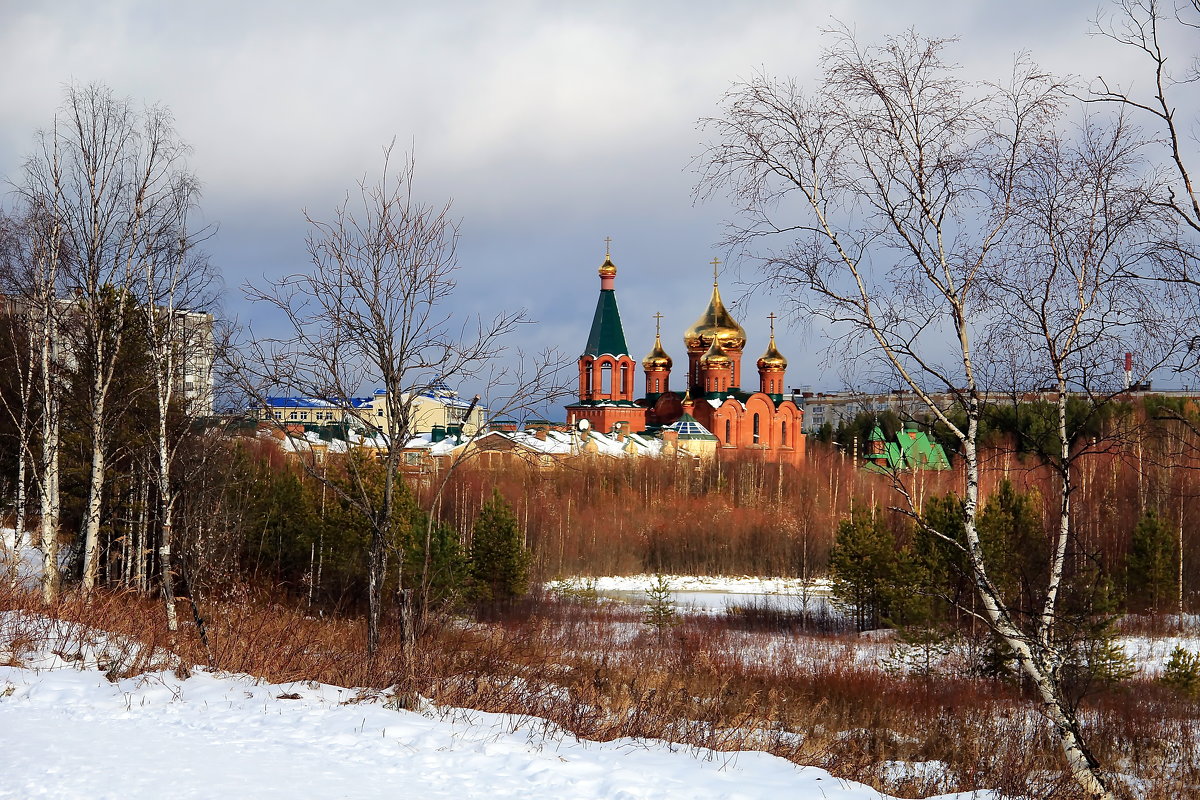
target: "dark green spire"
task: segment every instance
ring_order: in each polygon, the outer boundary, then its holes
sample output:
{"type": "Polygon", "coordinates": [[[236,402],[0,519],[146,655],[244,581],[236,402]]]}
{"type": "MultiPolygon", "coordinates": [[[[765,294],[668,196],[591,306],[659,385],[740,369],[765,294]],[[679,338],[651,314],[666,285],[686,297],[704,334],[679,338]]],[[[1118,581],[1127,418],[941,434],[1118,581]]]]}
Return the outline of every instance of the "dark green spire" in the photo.
{"type": "Polygon", "coordinates": [[[617,304],[614,289],[601,289],[584,356],[599,356],[605,354],[617,356],[629,354],[617,304]]]}

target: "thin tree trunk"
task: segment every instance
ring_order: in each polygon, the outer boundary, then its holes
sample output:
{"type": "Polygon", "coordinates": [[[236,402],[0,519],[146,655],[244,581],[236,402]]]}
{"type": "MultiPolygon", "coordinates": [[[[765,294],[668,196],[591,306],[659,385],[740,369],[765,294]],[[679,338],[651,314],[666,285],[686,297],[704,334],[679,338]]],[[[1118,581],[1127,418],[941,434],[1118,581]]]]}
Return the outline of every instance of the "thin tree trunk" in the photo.
{"type": "Polygon", "coordinates": [[[85,594],[90,594],[94,589],[98,580],[99,542],[102,496],[106,472],[106,456],[101,432],[104,424],[103,413],[93,408],[92,420],[93,430],[88,489],[88,497],[84,521],[84,551],[82,587],[85,594]]]}
{"type": "Polygon", "coordinates": [[[148,515],[149,493],[149,477],[141,470],[138,493],[138,515],[136,527],[137,534],[136,567],[135,583],[138,590],[143,593],[147,590],[148,564],[148,556],[152,553],[152,549],[148,546],[149,519],[148,515]]]}
{"type": "MultiPolygon", "coordinates": [[[[49,604],[57,598],[60,582],[58,563],[58,540],[60,513],[59,474],[60,426],[60,407],[57,381],[58,349],[58,337],[52,288],[48,288],[41,314],[41,338],[42,396],[43,407],[41,428],[40,535],[43,556],[42,589],[42,601],[49,604]]],[[[52,279],[47,286],[53,287],[52,279]]]]}

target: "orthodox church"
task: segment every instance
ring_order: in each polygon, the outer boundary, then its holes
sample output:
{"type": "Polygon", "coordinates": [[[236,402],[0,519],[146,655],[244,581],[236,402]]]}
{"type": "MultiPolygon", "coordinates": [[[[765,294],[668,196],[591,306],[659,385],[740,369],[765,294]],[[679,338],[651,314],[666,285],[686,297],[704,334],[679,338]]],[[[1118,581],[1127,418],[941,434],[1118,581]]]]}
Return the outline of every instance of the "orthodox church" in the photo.
{"type": "Polygon", "coordinates": [[[651,352],[640,362],[644,373],[644,396],[635,399],[635,373],[637,366],[626,342],[615,295],[616,267],[608,251],[599,269],[600,291],[587,344],[579,360],[579,400],[566,407],[568,424],[588,426],[602,433],[630,433],[670,431],[693,438],[700,436],[715,438],[718,458],[754,458],[767,461],[797,464],[804,460],[805,438],[802,429],[802,410],[783,394],[787,361],[775,346],[773,313],[770,342],[757,363],[757,390],[743,388],[741,368],[747,333],[725,308],[719,293],[716,258],[711,301],[696,323],[684,332],[683,342],[688,354],[686,385],[671,388],[673,362],[661,342],[661,314],[656,314],[656,339],[651,352]]]}

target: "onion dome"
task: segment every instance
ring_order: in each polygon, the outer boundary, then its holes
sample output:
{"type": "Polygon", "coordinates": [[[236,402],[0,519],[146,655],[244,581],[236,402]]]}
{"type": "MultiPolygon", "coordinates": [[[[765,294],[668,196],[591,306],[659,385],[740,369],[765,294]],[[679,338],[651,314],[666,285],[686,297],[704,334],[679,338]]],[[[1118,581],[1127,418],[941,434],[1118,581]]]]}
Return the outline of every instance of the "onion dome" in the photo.
{"type": "Polygon", "coordinates": [[[786,358],[777,350],[773,334],[772,335],[767,350],[757,361],[757,366],[759,370],[785,370],[788,363],[786,358]]]}
{"type": "Polygon", "coordinates": [[[617,273],[617,269],[610,256],[606,252],[606,257],[604,263],[598,268],[598,273],[601,278],[611,278],[615,277],[617,273]]]}
{"type": "Polygon", "coordinates": [[[701,366],[706,367],[727,368],[732,365],[732,360],[723,348],[719,337],[714,337],[707,351],[701,356],[700,361],[701,366]]]}
{"type": "Polygon", "coordinates": [[[712,296],[708,307],[698,320],[684,334],[685,345],[691,350],[701,349],[716,341],[720,342],[722,348],[740,351],[746,343],[746,334],[741,325],[737,323],[724,306],[716,282],[714,282],[712,296]]]}
{"type": "Polygon", "coordinates": [[[670,370],[672,366],[673,362],[671,358],[665,351],[662,346],[660,336],[656,335],[655,345],[649,354],[643,359],[642,363],[645,370],[670,370]]]}

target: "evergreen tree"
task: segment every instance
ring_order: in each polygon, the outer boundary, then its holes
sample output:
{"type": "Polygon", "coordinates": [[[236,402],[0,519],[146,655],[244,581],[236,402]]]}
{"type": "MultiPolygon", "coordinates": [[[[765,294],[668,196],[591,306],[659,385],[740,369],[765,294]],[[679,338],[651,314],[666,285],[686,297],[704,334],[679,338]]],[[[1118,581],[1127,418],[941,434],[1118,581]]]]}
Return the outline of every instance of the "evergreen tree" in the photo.
{"type": "Polygon", "coordinates": [[[1005,479],[988,499],[978,521],[980,543],[991,568],[991,578],[1012,608],[1021,613],[1036,613],[1040,606],[1039,586],[1044,586],[1050,557],[1041,509],[1041,496],[1035,491],[1021,492],[1005,479]]]}
{"type": "Polygon", "coordinates": [[[1168,526],[1151,510],[1140,519],[1132,534],[1126,572],[1128,597],[1131,605],[1157,613],[1163,605],[1177,590],[1178,563],[1174,537],[1168,526]]]}
{"type": "MultiPolygon", "coordinates": [[[[940,537],[921,532],[914,539],[913,558],[924,579],[921,589],[930,599],[931,622],[957,620],[959,607],[970,606],[975,591],[966,569],[962,551],[940,537]]],[[[922,517],[925,525],[956,542],[964,542],[963,527],[964,514],[961,500],[951,492],[941,497],[931,497],[924,505],[922,517]]]]}
{"type": "Polygon", "coordinates": [[[524,543],[524,535],[512,510],[495,488],[492,497],[483,507],[474,524],[470,555],[470,574],[473,594],[478,601],[506,601],[522,596],[528,589],[528,569],[530,558],[524,543]]]}
{"type": "Polygon", "coordinates": [[[416,588],[423,599],[419,601],[423,610],[452,604],[461,597],[467,563],[454,530],[447,525],[436,523],[428,529],[426,512],[417,510],[413,518],[412,534],[405,553],[404,569],[405,573],[404,585],[416,588]],[[429,554],[426,559],[426,534],[429,529],[429,554]]]}
{"type": "Polygon", "coordinates": [[[888,525],[881,510],[868,511],[856,509],[849,520],[843,520],[839,525],[834,546],[829,556],[834,595],[845,604],[852,607],[857,627],[862,630],[889,625],[915,624],[926,620],[929,612],[928,597],[913,590],[926,582],[920,565],[911,548],[902,544],[888,525]]]}

